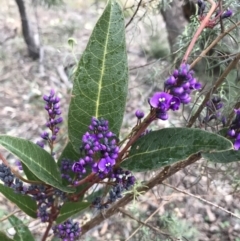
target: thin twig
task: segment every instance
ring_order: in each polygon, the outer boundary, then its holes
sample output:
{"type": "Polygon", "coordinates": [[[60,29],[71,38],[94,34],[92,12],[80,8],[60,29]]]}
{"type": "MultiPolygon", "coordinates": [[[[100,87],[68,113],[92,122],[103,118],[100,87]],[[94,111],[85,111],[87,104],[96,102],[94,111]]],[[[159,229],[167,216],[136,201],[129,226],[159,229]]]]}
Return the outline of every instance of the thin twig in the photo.
{"type": "MultiPolygon", "coordinates": [[[[146,219],[144,223],[145,224],[156,214],[157,214],[162,207],[162,205],[160,206],[146,219]]],[[[131,239],[138,231],[142,226],[141,224],[137,229],[136,227],[136,230],[124,241],[127,241],[131,239]]]]}
{"type": "MultiPolygon", "coordinates": [[[[140,226],[145,226],[151,229],[161,235],[167,236],[171,236],[170,234],[163,232],[149,224],[145,223],[147,222],[142,222],[142,221],[138,219],[133,216],[128,212],[122,208],[119,208],[118,211],[119,211],[127,216],[132,219],[136,221],[142,225],[140,226]]],[[[129,238],[125,240],[125,241],[129,240],[129,238]]]]}
{"type": "Polygon", "coordinates": [[[205,55],[206,57],[206,55],[218,42],[225,36],[239,25],[240,25],[240,21],[238,22],[232,26],[227,30],[216,38],[206,49],[202,51],[202,53],[198,56],[196,60],[194,60],[192,64],[191,63],[190,68],[193,68],[205,55]]]}
{"type": "Polygon", "coordinates": [[[226,69],[219,78],[214,85],[213,88],[210,89],[206,95],[203,101],[196,112],[195,113],[190,119],[188,125],[187,123],[187,127],[191,127],[199,116],[202,111],[205,107],[207,102],[210,98],[213,92],[214,93],[217,89],[218,87],[222,85],[222,84],[225,80],[226,77],[230,72],[237,64],[240,59],[240,54],[238,54],[232,61],[228,66],[226,69]]]}
{"type": "Polygon", "coordinates": [[[237,215],[229,211],[222,207],[207,200],[202,198],[203,197],[197,196],[191,193],[186,191],[173,186],[164,182],[163,184],[166,186],[167,186],[179,192],[183,193],[187,195],[195,198],[206,203],[219,209],[239,219],[240,219],[240,216],[237,215]]]}
{"type": "Polygon", "coordinates": [[[18,209],[14,211],[1,219],[0,218],[0,222],[2,222],[9,218],[11,216],[15,214],[16,213],[21,211],[22,210],[18,209]]]}
{"type": "Polygon", "coordinates": [[[140,0],[135,11],[133,15],[129,21],[125,26],[125,28],[127,28],[133,20],[139,9],[142,2],[142,0],[140,0]]]}

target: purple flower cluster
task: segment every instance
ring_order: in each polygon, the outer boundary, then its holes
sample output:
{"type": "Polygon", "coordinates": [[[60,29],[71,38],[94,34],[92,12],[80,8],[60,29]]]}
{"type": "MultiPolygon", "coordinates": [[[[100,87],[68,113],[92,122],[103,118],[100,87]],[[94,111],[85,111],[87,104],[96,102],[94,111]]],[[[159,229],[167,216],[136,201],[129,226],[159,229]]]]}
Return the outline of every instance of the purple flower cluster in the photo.
{"type": "Polygon", "coordinates": [[[46,187],[45,185],[37,185],[33,184],[28,187],[28,191],[27,194],[31,195],[34,200],[36,200],[38,209],[37,211],[37,215],[41,220],[43,222],[48,222],[50,218],[51,209],[54,204],[54,202],[58,197],[58,207],[60,207],[60,206],[66,198],[66,194],[61,191],[57,189],[55,189],[51,190],[50,194],[46,194],[50,192],[49,191],[46,187]]]}
{"type": "Polygon", "coordinates": [[[46,124],[46,126],[50,129],[51,133],[51,137],[50,134],[47,132],[43,132],[41,135],[42,141],[38,141],[37,144],[42,148],[44,148],[45,141],[48,141],[48,143],[53,143],[56,139],[58,131],[59,133],[59,128],[57,125],[61,123],[62,123],[63,119],[60,115],[61,115],[60,104],[59,105],[60,99],[60,98],[56,96],[55,95],[55,91],[53,90],[51,90],[49,95],[45,95],[43,96],[43,100],[46,102],[45,109],[48,113],[48,120],[46,124]]]}
{"type": "Polygon", "coordinates": [[[74,241],[78,239],[80,235],[81,231],[80,227],[78,222],[73,222],[72,220],[68,220],[61,224],[57,225],[52,228],[55,236],[61,239],[63,240],[61,241],[74,241]]]}
{"type": "Polygon", "coordinates": [[[228,134],[231,138],[235,139],[234,142],[234,146],[235,150],[239,150],[240,148],[240,109],[235,109],[236,116],[231,125],[229,131],[228,129],[228,134]]]}
{"type": "Polygon", "coordinates": [[[49,221],[50,215],[50,207],[52,206],[53,202],[53,198],[46,195],[46,187],[43,185],[35,185],[33,184],[29,186],[28,191],[28,192],[37,203],[38,208],[37,212],[37,216],[41,219],[42,222],[46,222],[49,221]]]}
{"type": "Polygon", "coordinates": [[[129,190],[130,187],[134,185],[135,181],[135,177],[132,175],[130,171],[124,171],[124,170],[120,168],[115,170],[114,170],[111,176],[112,180],[113,183],[114,181],[114,186],[110,189],[108,199],[105,203],[101,197],[96,197],[94,201],[92,202],[92,206],[99,210],[105,209],[109,207],[109,204],[115,202],[117,199],[122,198],[122,192],[125,190],[129,190]]]}
{"type": "Polygon", "coordinates": [[[91,166],[93,172],[98,174],[100,178],[103,178],[111,172],[114,165],[115,165],[119,150],[115,136],[109,129],[108,125],[108,121],[104,119],[98,119],[93,116],[91,123],[89,127],[89,131],[84,134],[82,138],[82,145],[80,149],[84,152],[85,156],[79,159],[79,161],[73,164],[72,168],[73,172],[81,174],[85,174],[87,165],[91,166]]]}
{"type": "Polygon", "coordinates": [[[150,98],[149,102],[152,107],[157,109],[157,118],[164,120],[168,119],[167,111],[171,109],[174,111],[179,109],[180,104],[188,104],[191,100],[191,96],[190,98],[191,91],[201,89],[201,84],[193,77],[194,71],[190,70],[190,66],[186,64],[182,64],[179,69],[175,69],[172,75],[165,81],[164,85],[164,92],[157,92],[150,98]]]}
{"type": "Polygon", "coordinates": [[[16,177],[15,176],[11,171],[11,169],[5,165],[4,164],[0,164],[0,179],[4,184],[4,185],[9,187],[13,189],[15,193],[26,194],[27,189],[23,184],[23,182],[16,177]]]}
{"type": "Polygon", "coordinates": [[[223,123],[224,124],[225,117],[223,116],[220,110],[224,105],[220,97],[216,96],[215,95],[212,99],[207,102],[206,106],[207,112],[206,110],[206,115],[203,121],[205,123],[207,123],[211,121],[212,120],[221,120],[223,123]]]}
{"type": "MultiPolygon", "coordinates": [[[[72,173],[72,169],[73,161],[72,161],[69,159],[63,158],[65,159],[62,159],[60,168],[61,176],[62,178],[67,180],[70,183],[72,183],[73,180],[70,174],[72,173]]],[[[82,173],[80,173],[79,178],[81,178],[82,173]]]]}

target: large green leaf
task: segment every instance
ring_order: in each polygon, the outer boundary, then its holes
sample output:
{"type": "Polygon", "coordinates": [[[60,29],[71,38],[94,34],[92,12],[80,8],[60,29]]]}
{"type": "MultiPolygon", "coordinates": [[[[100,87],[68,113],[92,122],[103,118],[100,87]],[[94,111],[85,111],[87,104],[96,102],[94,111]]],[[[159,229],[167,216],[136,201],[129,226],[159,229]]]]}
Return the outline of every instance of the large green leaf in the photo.
{"type": "Polygon", "coordinates": [[[240,161],[240,151],[232,150],[227,150],[225,151],[209,153],[203,153],[203,155],[202,155],[206,160],[217,163],[228,163],[240,161]]]}
{"type": "Polygon", "coordinates": [[[163,166],[166,166],[184,159],[195,153],[202,152],[227,150],[233,147],[231,142],[225,138],[219,135],[198,129],[180,128],[166,128],[161,130],[152,132],[140,138],[132,147],[130,151],[129,156],[122,164],[121,166],[129,170],[136,171],[144,171],[153,170],[163,166]]]}
{"type": "Polygon", "coordinates": [[[0,231],[0,240],[3,241],[13,241],[13,239],[9,238],[5,233],[0,231]]]}
{"type": "Polygon", "coordinates": [[[85,209],[90,206],[90,203],[86,202],[66,202],[61,208],[60,213],[56,221],[57,223],[61,223],[70,217],[77,214],[85,209]]]}
{"type": "Polygon", "coordinates": [[[33,241],[35,240],[33,236],[27,226],[19,219],[15,216],[13,215],[8,218],[9,221],[14,228],[16,232],[16,234],[14,236],[14,241],[33,241]]]}
{"type": "Polygon", "coordinates": [[[51,155],[37,145],[29,141],[22,139],[5,135],[0,135],[0,144],[12,153],[18,157],[35,176],[44,182],[54,187],[66,192],[74,192],[75,189],[67,187],[62,184],[61,176],[57,165],[55,161],[51,155]]]}
{"type": "Polygon", "coordinates": [[[24,212],[28,215],[34,218],[36,218],[37,209],[37,205],[35,200],[28,196],[15,193],[12,189],[6,186],[3,186],[1,183],[0,186],[0,192],[8,199],[14,203],[24,212]]]}
{"type": "Polygon", "coordinates": [[[92,117],[102,117],[108,120],[111,131],[118,135],[122,122],[126,99],[128,79],[128,69],[126,49],[124,19],[121,8],[115,0],[111,0],[107,5],[102,15],[98,21],[89,40],[88,44],[82,56],[77,69],[73,87],[72,97],[69,109],[68,119],[69,135],[70,140],[75,150],[79,151],[82,136],[87,130],[92,117]]]}

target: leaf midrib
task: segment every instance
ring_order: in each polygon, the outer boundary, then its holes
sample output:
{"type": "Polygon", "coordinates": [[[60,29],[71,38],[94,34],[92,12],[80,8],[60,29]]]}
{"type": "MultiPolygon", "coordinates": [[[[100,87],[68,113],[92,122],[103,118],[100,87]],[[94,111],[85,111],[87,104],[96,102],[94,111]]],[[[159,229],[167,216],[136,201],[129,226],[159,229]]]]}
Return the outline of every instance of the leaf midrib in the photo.
{"type": "Polygon", "coordinates": [[[111,8],[110,11],[109,9],[110,13],[108,24],[108,26],[107,33],[105,43],[106,43],[104,49],[102,65],[100,78],[98,92],[96,102],[96,112],[95,117],[98,118],[99,116],[99,106],[101,93],[103,78],[104,73],[105,69],[106,56],[108,43],[109,41],[109,33],[111,18],[111,8]]]}

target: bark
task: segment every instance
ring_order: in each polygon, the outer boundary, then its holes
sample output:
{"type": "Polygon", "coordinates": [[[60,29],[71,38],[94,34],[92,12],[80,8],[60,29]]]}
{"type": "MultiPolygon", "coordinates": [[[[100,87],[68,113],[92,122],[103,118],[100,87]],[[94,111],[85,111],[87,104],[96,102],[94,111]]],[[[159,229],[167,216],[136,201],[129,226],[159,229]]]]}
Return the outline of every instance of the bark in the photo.
{"type": "Polygon", "coordinates": [[[39,46],[37,45],[32,32],[30,28],[29,22],[27,16],[25,7],[24,2],[24,0],[15,0],[18,7],[21,19],[22,27],[22,31],[25,42],[27,44],[29,56],[33,59],[38,59],[40,55],[39,48],[39,46]]]}
{"type": "Polygon", "coordinates": [[[182,5],[183,2],[178,0],[174,0],[169,4],[171,5],[165,8],[167,9],[161,9],[161,12],[166,24],[166,28],[168,33],[168,38],[172,54],[175,51],[174,46],[175,43],[178,36],[179,35],[183,32],[185,25],[186,27],[187,21],[185,17],[184,17],[182,5]]]}

